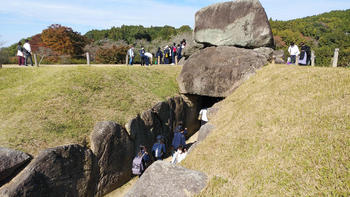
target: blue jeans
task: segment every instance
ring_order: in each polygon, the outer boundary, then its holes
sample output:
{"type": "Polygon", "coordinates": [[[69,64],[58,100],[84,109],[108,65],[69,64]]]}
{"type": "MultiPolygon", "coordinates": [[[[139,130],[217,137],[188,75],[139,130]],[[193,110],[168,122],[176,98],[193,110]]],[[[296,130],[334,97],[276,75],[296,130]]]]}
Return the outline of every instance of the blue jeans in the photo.
{"type": "Polygon", "coordinates": [[[130,57],[129,64],[129,65],[133,65],[133,61],[134,57],[130,57]]]}

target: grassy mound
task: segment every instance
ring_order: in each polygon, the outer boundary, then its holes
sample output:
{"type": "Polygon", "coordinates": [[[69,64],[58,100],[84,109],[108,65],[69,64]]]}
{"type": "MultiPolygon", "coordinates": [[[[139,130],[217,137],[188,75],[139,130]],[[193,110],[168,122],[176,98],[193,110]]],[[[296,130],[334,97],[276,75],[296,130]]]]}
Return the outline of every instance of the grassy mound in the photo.
{"type": "Polygon", "coordinates": [[[270,65],[261,70],[219,105],[221,109],[211,122],[216,125],[216,129],[184,162],[184,166],[207,173],[210,178],[209,185],[200,196],[350,196],[350,69],[317,68],[274,65],[270,65]]]}
{"type": "Polygon", "coordinates": [[[0,69],[0,146],[18,149],[33,154],[45,148],[70,143],[81,143],[89,135],[97,121],[112,120],[123,124],[129,119],[150,107],[154,104],[178,93],[176,78],[182,67],[155,66],[150,68],[134,67],[67,67],[63,68],[51,67],[28,69],[0,69]]]}

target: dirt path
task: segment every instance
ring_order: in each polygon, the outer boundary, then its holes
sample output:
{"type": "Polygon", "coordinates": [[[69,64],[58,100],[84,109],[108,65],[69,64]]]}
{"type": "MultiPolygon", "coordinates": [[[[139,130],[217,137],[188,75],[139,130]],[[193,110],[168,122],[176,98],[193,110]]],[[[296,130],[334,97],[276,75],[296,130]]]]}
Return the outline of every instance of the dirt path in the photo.
{"type": "MultiPolygon", "coordinates": [[[[132,179],[127,183],[121,187],[106,195],[104,196],[107,197],[123,197],[136,182],[137,182],[138,178],[139,177],[135,177],[132,179]]],[[[198,132],[197,132],[189,138],[186,142],[187,144],[191,144],[197,142],[198,132]]],[[[163,160],[165,161],[171,161],[172,157],[171,156],[165,159],[163,160]]]]}

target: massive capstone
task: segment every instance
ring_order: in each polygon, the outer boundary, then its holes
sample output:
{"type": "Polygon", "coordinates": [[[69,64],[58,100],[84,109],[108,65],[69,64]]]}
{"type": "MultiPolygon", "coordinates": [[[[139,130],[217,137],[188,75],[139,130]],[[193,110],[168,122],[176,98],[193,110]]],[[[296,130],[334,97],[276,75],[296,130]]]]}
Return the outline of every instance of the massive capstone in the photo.
{"type": "Polygon", "coordinates": [[[232,93],[243,81],[256,72],[256,69],[260,68],[268,63],[267,58],[262,54],[256,51],[252,50],[233,47],[222,46],[220,47],[208,47],[192,55],[186,62],[178,79],[181,94],[191,94],[215,97],[226,97],[232,93]]]}
{"type": "Polygon", "coordinates": [[[196,42],[208,45],[223,46],[237,46],[247,48],[272,47],[274,46],[273,34],[265,11],[261,4],[258,0],[237,0],[221,3],[219,3],[203,8],[196,13],[195,18],[194,38],[196,42]]]}

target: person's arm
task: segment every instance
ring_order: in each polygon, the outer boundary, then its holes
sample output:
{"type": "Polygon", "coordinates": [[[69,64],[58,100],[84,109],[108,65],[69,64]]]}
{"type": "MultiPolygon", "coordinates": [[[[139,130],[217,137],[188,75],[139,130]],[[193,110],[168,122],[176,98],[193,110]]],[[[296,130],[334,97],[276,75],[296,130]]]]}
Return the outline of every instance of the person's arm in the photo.
{"type": "Polygon", "coordinates": [[[166,152],[165,145],[163,143],[162,145],[162,150],[165,155],[166,152]]]}
{"type": "Polygon", "coordinates": [[[172,164],[176,164],[176,159],[178,156],[178,151],[176,151],[173,156],[171,162],[172,164]]]}

